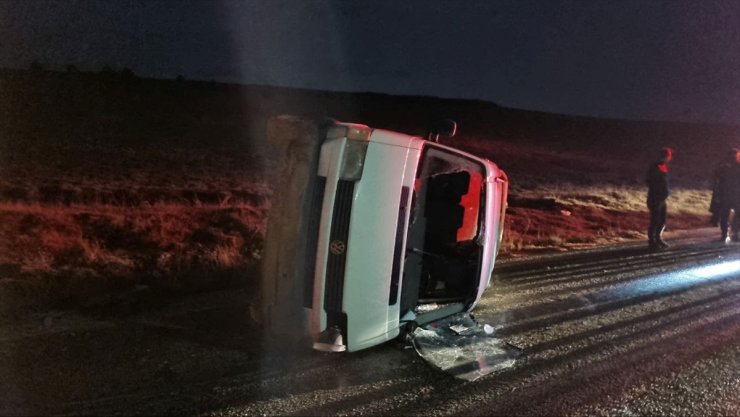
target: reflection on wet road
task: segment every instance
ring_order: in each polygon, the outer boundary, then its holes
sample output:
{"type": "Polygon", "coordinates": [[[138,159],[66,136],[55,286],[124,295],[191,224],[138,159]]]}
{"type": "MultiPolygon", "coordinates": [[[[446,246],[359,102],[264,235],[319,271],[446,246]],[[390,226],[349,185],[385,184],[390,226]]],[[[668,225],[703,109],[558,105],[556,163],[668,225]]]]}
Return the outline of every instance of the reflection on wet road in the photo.
{"type": "Polygon", "coordinates": [[[734,397],[740,390],[740,380],[737,375],[740,341],[740,247],[711,244],[690,244],[655,253],[636,247],[561,256],[529,262],[508,263],[500,266],[495,275],[496,288],[476,314],[479,319],[496,325],[499,334],[524,349],[524,356],[514,370],[491,378],[514,384],[517,394],[504,400],[481,394],[476,408],[466,408],[462,413],[483,414],[579,414],[583,415],[624,413],[649,414],[701,413],[696,410],[729,414],[738,410],[734,397]],[[692,375],[700,369],[708,380],[694,380],[692,375]],[[535,405],[522,408],[525,401],[533,401],[535,405]],[[692,395],[680,394],[690,388],[692,395]]]}
{"type": "Polygon", "coordinates": [[[178,300],[126,318],[62,316],[49,329],[40,324],[3,329],[0,351],[0,410],[0,414],[110,414],[303,415],[329,414],[398,415],[737,415],[740,389],[740,246],[689,243],[681,244],[654,254],[636,246],[552,256],[524,261],[498,263],[492,284],[475,314],[477,321],[493,325],[495,337],[520,350],[513,367],[496,370],[471,382],[462,381],[429,366],[402,340],[352,354],[324,354],[267,338],[248,319],[245,293],[227,292],[178,300]]]}
{"type": "Polygon", "coordinates": [[[709,265],[684,269],[661,274],[637,280],[631,283],[623,284],[612,290],[603,294],[597,295],[596,298],[608,299],[609,298],[631,296],[650,293],[660,294],[677,290],[691,287],[695,285],[708,282],[736,277],[740,271],[740,261],[735,260],[731,261],[721,261],[709,265]]]}

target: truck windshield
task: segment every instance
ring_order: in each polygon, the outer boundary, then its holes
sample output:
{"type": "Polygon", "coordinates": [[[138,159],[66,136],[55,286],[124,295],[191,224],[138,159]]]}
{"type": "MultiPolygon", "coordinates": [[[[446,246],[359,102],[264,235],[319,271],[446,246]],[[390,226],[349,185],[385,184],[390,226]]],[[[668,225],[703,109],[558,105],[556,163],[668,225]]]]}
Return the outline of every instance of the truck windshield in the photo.
{"type": "Polygon", "coordinates": [[[416,178],[408,230],[406,258],[404,266],[401,301],[402,311],[412,309],[422,303],[464,301],[475,295],[479,281],[479,263],[481,252],[477,237],[482,231],[484,193],[483,180],[486,169],[478,162],[441,148],[430,146],[424,152],[416,178]]]}

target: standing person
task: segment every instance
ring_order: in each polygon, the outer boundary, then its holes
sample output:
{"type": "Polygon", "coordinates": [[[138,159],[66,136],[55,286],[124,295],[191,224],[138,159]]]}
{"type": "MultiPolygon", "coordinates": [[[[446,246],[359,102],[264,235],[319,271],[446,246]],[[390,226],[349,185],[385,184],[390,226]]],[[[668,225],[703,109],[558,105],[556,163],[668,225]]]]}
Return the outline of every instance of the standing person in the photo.
{"type": "Polygon", "coordinates": [[[712,218],[717,220],[721,231],[721,241],[726,244],[730,230],[730,214],[734,210],[735,214],[732,221],[731,236],[733,241],[738,241],[738,233],[740,230],[740,216],[738,212],[740,208],[740,149],[731,149],[723,163],[716,169],[713,181],[713,190],[712,201],[710,207],[712,214],[712,218]]]}
{"type": "Polygon", "coordinates": [[[647,205],[650,215],[650,222],[648,230],[649,248],[653,250],[658,249],[665,248],[669,246],[662,238],[662,233],[665,227],[667,214],[667,207],[666,200],[670,193],[668,178],[668,164],[672,159],[673,152],[671,148],[665,147],[660,150],[657,161],[650,165],[647,175],[648,192],[647,199],[647,205]]]}

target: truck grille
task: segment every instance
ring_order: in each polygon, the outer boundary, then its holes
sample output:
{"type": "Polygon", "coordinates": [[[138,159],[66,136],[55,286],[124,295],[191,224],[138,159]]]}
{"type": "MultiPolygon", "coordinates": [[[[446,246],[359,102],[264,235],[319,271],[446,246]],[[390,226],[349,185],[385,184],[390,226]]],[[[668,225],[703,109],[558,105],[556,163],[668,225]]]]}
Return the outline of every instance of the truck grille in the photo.
{"type": "Polygon", "coordinates": [[[303,301],[305,307],[311,308],[313,299],[314,282],[316,263],[316,253],[317,249],[323,198],[325,192],[326,178],[320,176],[316,178],[316,183],[310,202],[310,209],[306,234],[306,252],[304,268],[304,284],[303,301]]]}
{"type": "Polygon", "coordinates": [[[329,242],[329,251],[327,261],[327,271],[325,280],[324,309],[329,315],[328,320],[333,322],[331,313],[341,313],[342,309],[343,294],[347,244],[354,191],[354,181],[339,180],[337,186],[329,242]]]}

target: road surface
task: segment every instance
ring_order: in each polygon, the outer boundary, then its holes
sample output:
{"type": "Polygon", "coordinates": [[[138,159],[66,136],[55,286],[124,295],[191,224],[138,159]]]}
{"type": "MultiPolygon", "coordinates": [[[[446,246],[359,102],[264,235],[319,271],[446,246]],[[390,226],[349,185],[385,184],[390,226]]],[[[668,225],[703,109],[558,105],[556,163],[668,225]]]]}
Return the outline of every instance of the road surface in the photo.
{"type": "Polygon", "coordinates": [[[247,415],[624,415],[740,415],[740,246],[688,240],[678,241],[668,250],[652,254],[640,244],[498,263],[493,284],[475,314],[479,321],[491,324],[501,338],[522,350],[514,366],[468,383],[432,368],[401,340],[354,354],[325,354],[268,340],[249,319],[245,291],[217,292],[166,300],[150,300],[140,309],[96,313],[27,311],[3,319],[0,329],[0,415],[38,414],[186,414],[226,416],[247,415]]]}

